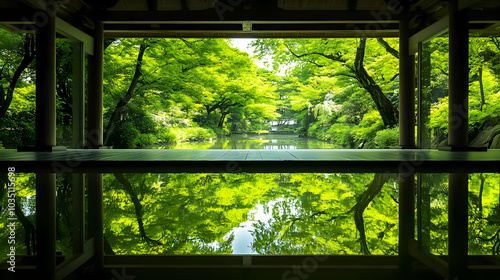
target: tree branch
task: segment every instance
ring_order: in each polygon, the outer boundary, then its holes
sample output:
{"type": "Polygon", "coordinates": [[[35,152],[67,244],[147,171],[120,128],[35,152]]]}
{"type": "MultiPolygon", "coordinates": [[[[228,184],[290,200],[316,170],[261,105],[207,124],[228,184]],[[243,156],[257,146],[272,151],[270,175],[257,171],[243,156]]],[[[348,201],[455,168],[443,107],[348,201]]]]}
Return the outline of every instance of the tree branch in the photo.
{"type": "MultiPolygon", "coordinates": [[[[346,62],[343,58],[342,60],[340,53],[337,54],[337,56],[324,54],[324,53],[315,52],[302,54],[297,54],[287,45],[285,45],[285,46],[290,53],[297,58],[301,59],[300,58],[314,55],[318,55],[324,57],[333,61],[345,63],[346,62]]],[[[319,66],[322,67],[324,66],[319,66]]]]}
{"type": "Polygon", "coordinates": [[[385,174],[376,173],[374,179],[367,186],[367,190],[361,195],[357,198],[357,202],[350,211],[354,211],[354,218],[356,227],[360,234],[361,252],[364,254],[370,254],[366,238],[364,223],[363,213],[368,206],[378,194],[381,190],[383,186],[389,179],[391,175],[385,174]]]}
{"type": "Polygon", "coordinates": [[[399,59],[399,52],[395,49],[390,46],[383,38],[377,38],[378,43],[383,46],[386,51],[398,59],[399,59]]]}
{"type": "Polygon", "coordinates": [[[144,227],[143,220],[143,216],[142,205],[137,196],[131,184],[123,175],[123,173],[113,173],[116,179],[120,182],[124,189],[129,195],[134,205],[137,220],[141,237],[144,240],[149,244],[152,243],[155,245],[163,245],[159,240],[154,240],[147,236],[144,227]]]}
{"type": "Polygon", "coordinates": [[[112,113],[109,121],[104,132],[104,143],[107,143],[112,132],[116,124],[118,118],[132,97],[134,93],[140,78],[142,75],[142,64],[144,53],[148,46],[141,43],[138,55],[135,72],[130,85],[126,93],[122,98],[117,104],[113,112],[112,113]]]}
{"type": "Polygon", "coordinates": [[[22,73],[31,63],[35,59],[34,42],[34,38],[33,34],[26,34],[24,41],[24,56],[21,62],[17,68],[10,83],[9,87],[7,90],[5,98],[0,106],[0,118],[4,117],[12,101],[14,91],[17,83],[22,73]]]}

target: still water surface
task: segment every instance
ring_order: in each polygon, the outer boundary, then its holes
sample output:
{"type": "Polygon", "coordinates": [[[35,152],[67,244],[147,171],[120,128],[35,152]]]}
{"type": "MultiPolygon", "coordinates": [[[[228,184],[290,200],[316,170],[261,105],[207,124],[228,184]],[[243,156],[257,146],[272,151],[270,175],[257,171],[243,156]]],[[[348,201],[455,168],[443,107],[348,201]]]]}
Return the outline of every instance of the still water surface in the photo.
{"type": "MultiPolygon", "coordinates": [[[[356,254],[395,255],[398,251],[398,206],[399,195],[397,174],[313,174],[309,173],[275,174],[124,174],[124,178],[133,186],[133,191],[126,188],[111,174],[105,174],[105,202],[106,238],[116,254],[253,254],[276,255],[325,254],[356,254]],[[139,220],[143,222],[142,228],[138,225],[139,220]]],[[[496,234],[500,229],[500,174],[469,174],[469,254],[498,254],[498,239],[496,234]]],[[[421,174],[422,186],[421,194],[422,232],[417,234],[428,241],[426,251],[439,255],[447,254],[448,230],[448,174],[421,174]]]]}
{"type": "Polygon", "coordinates": [[[286,149],[335,149],[339,147],[334,144],[325,142],[317,139],[306,137],[298,137],[297,135],[269,134],[234,134],[233,136],[217,138],[211,140],[201,141],[184,142],[176,144],[168,145],[161,147],[167,149],[267,149],[271,150],[286,149]]]}

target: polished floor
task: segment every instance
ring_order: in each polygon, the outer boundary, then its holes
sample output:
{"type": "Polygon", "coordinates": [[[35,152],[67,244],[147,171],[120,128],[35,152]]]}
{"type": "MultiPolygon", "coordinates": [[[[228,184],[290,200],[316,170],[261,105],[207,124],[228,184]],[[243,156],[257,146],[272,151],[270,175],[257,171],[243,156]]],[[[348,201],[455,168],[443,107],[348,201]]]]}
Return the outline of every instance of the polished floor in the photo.
{"type": "Polygon", "coordinates": [[[220,172],[224,173],[241,172],[359,172],[364,173],[381,172],[402,173],[425,172],[441,173],[486,172],[500,172],[500,150],[490,150],[483,152],[457,152],[417,149],[349,150],[315,150],[311,149],[303,150],[299,149],[295,150],[168,150],[140,149],[121,150],[113,149],[83,150],[69,149],[65,151],[45,152],[22,152],[8,149],[0,151],[0,166],[4,168],[10,166],[15,167],[18,172],[97,172],[101,173],[120,172],[148,173],[153,172],[169,173],[184,172],[220,172]]]}

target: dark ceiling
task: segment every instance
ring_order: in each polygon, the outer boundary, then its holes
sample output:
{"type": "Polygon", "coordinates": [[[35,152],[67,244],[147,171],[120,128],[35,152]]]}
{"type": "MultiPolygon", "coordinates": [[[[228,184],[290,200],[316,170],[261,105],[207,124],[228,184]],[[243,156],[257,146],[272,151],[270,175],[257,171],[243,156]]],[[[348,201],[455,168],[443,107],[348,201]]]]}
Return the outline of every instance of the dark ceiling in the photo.
{"type": "MultiPolygon", "coordinates": [[[[398,21],[404,17],[409,16],[412,31],[416,32],[446,16],[448,1],[438,0],[297,0],[120,0],[48,0],[49,3],[60,3],[57,9],[57,16],[67,21],[86,32],[91,32],[93,25],[92,18],[104,21],[105,36],[113,37],[300,37],[398,37],[398,21]],[[403,5],[409,8],[404,11],[403,5]]],[[[471,29],[498,34],[500,30],[498,23],[500,19],[500,0],[460,0],[460,7],[470,10],[471,29]]],[[[0,20],[4,21],[3,26],[12,30],[21,30],[26,20],[35,19],[37,11],[43,8],[40,0],[0,0],[0,20]]]]}

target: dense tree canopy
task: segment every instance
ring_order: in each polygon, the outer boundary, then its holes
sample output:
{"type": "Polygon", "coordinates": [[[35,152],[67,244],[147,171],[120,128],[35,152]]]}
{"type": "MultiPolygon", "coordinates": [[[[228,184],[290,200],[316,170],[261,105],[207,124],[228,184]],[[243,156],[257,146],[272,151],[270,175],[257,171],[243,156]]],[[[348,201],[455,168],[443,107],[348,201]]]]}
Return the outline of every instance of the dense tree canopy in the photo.
{"type": "MultiPolygon", "coordinates": [[[[348,38],[340,39],[255,39],[252,44],[256,54],[254,58],[232,46],[229,39],[114,38],[105,40],[104,75],[104,144],[116,148],[152,148],[185,141],[209,139],[239,133],[261,133],[270,130],[270,121],[276,121],[280,130],[291,130],[301,136],[307,136],[330,142],[339,148],[384,148],[398,145],[399,48],[397,39],[348,38]],[[258,67],[256,63],[257,58],[275,70],[258,67]],[[299,124],[289,129],[285,123],[294,121],[299,124]]],[[[2,46],[0,76],[0,123],[4,129],[0,133],[2,146],[11,148],[34,143],[34,121],[35,65],[34,38],[30,35],[13,34],[1,29],[2,46]]],[[[500,147],[500,127],[496,126],[500,118],[500,43],[497,37],[470,37],[469,115],[471,144],[478,146],[500,147]]],[[[448,37],[444,35],[423,44],[421,73],[422,99],[420,111],[422,147],[446,146],[448,119],[448,37]]],[[[61,37],[57,42],[57,145],[71,145],[72,109],[72,42],[61,37]]]]}

